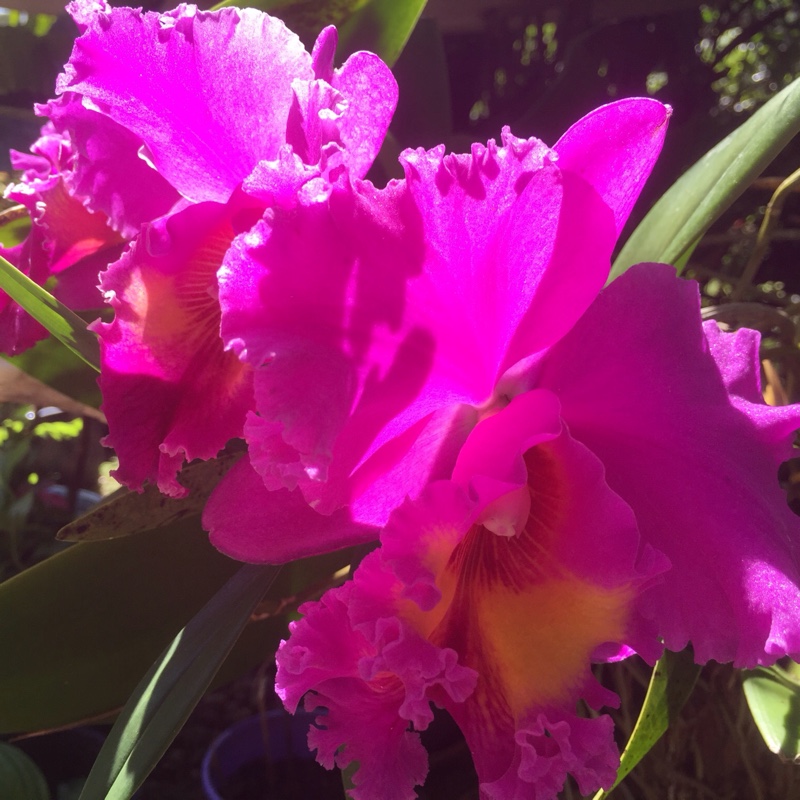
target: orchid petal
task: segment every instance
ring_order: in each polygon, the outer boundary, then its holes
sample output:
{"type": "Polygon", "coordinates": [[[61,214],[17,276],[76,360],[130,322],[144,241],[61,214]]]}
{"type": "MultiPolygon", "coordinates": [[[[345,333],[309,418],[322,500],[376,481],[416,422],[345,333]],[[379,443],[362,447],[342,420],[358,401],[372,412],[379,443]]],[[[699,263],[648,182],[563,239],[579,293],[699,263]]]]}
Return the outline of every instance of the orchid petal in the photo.
{"type": "Polygon", "coordinates": [[[120,457],[119,480],[138,490],[145,480],[155,480],[164,493],[182,497],[185,491],[175,478],[184,460],[214,457],[232,437],[241,436],[246,412],[252,403],[252,371],[231,353],[225,353],[219,334],[219,313],[215,272],[234,234],[229,208],[215,204],[199,204],[152,224],[134,244],[103,276],[102,287],[116,313],[113,323],[96,325],[102,346],[102,369],[100,381],[110,432],[107,441],[114,446],[120,457]]]}
{"type": "Polygon", "coordinates": [[[656,100],[647,98],[630,98],[603,106],[591,112],[576,123],[562,136],[553,148],[558,155],[558,164],[562,170],[579,176],[593,187],[613,212],[618,236],[654,165],[663,145],[671,109],[656,100]]]}
{"type": "Polygon", "coordinates": [[[608,287],[565,339],[550,351],[538,377],[538,385],[554,390],[562,404],[562,414],[572,433],[603,461],[610,485],[634,508],[643,540],[665,553],[673,565],[661,584],[642,597],[642,608],[656,621],[667,648],[679,651],[690,641],[700,664],[712,658],[742,667],[771,663],[781,655],[800,653],[800,566],[800,527],[777,483],[779,462],[791,456],[790,433],[800,425],[800,406],[768,408],[757,395],[757,333],[722,334],[713,323],[702,329],[696,285],[677,279],[670,267],[640,264],[608,287]]]}
{"type": "Polygon", "coordinates": [[[377,55],[365,52],[357,52],[349,57],[342,67],[334,73],[331,85],[349,100],[339,123],[341,142],[347,155],[349,169],[354,176],[363,177],[371,166],[381,147],[397,103],[398,91],[396,82],[389,68],[377,55]]]}
{"type": "Polygon", "coordinates": [[[155,167],[184,197],[194,202],[211,200],[224,203],[259,160],[274,157],[285,140],[286,121],[293,98],[291,82],[295,78],[313,79],[311,59],[298,38],[280,21],[251,9],[227,8],[217,12],[203,12],[184,4],[173,12],[159,14],[123,8],[100,10],[89,0],[78,0],[69,7],[85,26],[85,32],[77,39],[69,64],[59,81],[58,91],[80,94],[86,107],[104,114],[142,140],[155,167]]]}
{"type": "Polygon", "coordinates": [[[39,113],[46,114],[63,132],[68,132],[75,153],[63,166],[65,181],[73,195],[79,197],[88,208],[102,212],[108,218],[110,225],[124,237],[129,239],[137,234],[141,226],[168,212],[179,201],[179,195],[156,170],[141,157],[142,141],[131,132],[108,117],[84,106],[79,96],[68,93],[38,108],[39,113]]]}
{"type": "Polygon", "coordinates": [[[346,508],[329,515],[321,515],[308,505],[299,490],[290,491],[286,489],[270,491],[265,487],[263,479],[245,458],[233,467],[215,488],[205,506],[202,526],[209,531],[212,544],[224,553],[237,560],[255,563],[284,563],[294,559],[371,541],[377,537],[377,529],[354,522],[346,508]]]}
{"type": "Polygon", "coordinates": [[[289,708],[296,706],[307,687],[317,690],[316,700],[309,699],[305,707],[325,706],[329,713],[317,718],[321,727],[312,727],[309,733],[309,747],[317,750],[317,759],[326,767],[344,767],[356,760],[360,766],[354,777],[354,789],[350,792],[355,800],[371,800],[378,797],[387,800],[411,800],[415,797],[414,786],[423,782],[428,770],[426,753],[420,742],[419,733],[409,731],[406,725],[396,723],[404,695],[402,685],[398,679],[373,685],[361,678],[359,668],[361,661],[375,655],[375,647],[364,635],[351,627],[348,618],[347,597],[353,586],[348,585],[325,595],[320,603],[301,607],[307,615],[302,622],[292,624],[292,640],[282,643],[278,653],[279,686],[282,698],[289,708]],[[334,660],[329,657],[332,648],[339,654],[334,660]]]}

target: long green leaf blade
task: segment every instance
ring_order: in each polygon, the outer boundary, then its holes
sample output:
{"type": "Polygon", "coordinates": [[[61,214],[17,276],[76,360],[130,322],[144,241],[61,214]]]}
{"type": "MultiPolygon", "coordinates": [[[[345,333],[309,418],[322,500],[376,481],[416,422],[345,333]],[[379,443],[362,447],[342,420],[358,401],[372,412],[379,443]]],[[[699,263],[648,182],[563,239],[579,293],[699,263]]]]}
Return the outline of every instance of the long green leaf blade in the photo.
{"type": "Polygon", "coordinates": [[[235,573],[238,565],[214,549],[196,517],[160,530],[157,535],[133,536],[106,542],[78,544],[0,584],[0,734],[55,729],[112,711],[122,706],[142,675],[179,631],[235,573]]]}
{"type": "MultiPolygon", "coordinates": [[[[111,715],[123,706],[146,671],[170,642],[237,570],[240,564],[220,554],[209,542],[197,516],[162,526],[156,534],[141,534],[108,541],[77,544],[0,585],[0,734],[52,730],[111,715]]],[[[264,654],[274,651],[286,630],[286,613],[331,585],[335,573],[353,560],[349,550],[304,559],[285,566],[259,609],[259,621],[248,625],[214,682],[232,680],[263,661],[264,654]]]]}
{"type": "Polygon", "coordinates": [[[691,650],[686,650],[679,653],[666,651],[654,668],[641,712],[630,738],[621,756],[621,761],[616,780],[611,790],[607,791],[602,790],[595,795],[594,800],[602,800],[610,794],[651,749],[668,728],[670,723],[677,717],[691,693],[702,667],[695,664],[691,650]]]}
{"type": "Polygon", "coordinates": [[[65,345],[96,371],[100,371],[99,345],[95,336],[87,330],[86,323],[44,289],[31,280],[6,260],[0,256],[0,288],[65,345]]]}
{"type": "Polygon", "coordinates": [[[682,266],[701,237],[800,130],[800,79],[797,79],[769,101],[736,130],[723,140],[681,176],[650,210],[623,247],[612,268],[611,279],[615,278],[635,263],[657,261],[682,266]]]}
{"type": "Polygon", "coordinates": [[[158,761],[208,687],[216,672],[232,648],[255,608],[277,575],[279,567],[263,565],[244,565],[178,635],[140,682],[111,731],[85,784],[80,800],[126,800],[131,797],[158,761]]]}

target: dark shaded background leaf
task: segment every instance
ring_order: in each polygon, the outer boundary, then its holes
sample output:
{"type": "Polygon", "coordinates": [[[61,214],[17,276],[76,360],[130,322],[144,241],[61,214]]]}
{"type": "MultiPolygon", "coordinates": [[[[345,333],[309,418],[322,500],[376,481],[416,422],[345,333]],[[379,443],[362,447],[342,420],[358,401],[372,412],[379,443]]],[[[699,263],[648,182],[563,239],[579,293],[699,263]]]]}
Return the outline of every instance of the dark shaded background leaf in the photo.
{"type": "MultiPolygon", "coordinates": [[[[102,716],[119,709],[160,652],[241,565],[214,550],[196,517],[165,527],[158,532],[104,542],[78,544],[0,585],[0,733],[49,730],[102,716]]],[[[286,568],[267,596],[275,601],[263,620],[248,626],[219,674],[218,682],[229,680],[274,654],[280,636],[285,633],[284,603],[279,601],[326,580],[349,561],[349,551],[299,561],[286,568]]]]}

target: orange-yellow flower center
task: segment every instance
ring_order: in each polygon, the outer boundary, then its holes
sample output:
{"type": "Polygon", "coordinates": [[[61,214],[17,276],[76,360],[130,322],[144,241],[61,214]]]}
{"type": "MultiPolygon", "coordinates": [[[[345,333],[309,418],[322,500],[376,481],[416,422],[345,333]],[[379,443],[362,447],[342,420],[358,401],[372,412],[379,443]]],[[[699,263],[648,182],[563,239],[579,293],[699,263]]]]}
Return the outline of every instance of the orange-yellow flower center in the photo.
{"type": "Polygon", "coordinates": [[[547,442],[526,453],[529,477],[530,513],[525,525],[517,536],[497,535],[480,523],[473,526],[460,540],[456,531],[440,529],[429,532],[426,565],[434,571],[442,597],[436,607],[427,612],[406,608],[404,612],[417,630],[439,646],[453,648],[459,653],[459,662],[476,670],[480,675],[475,697],[488,717],[507,716],[518,719],[529,707],[570,704],[586,678],[592,652],[602,643],[623,639],[633,590],[626,586],[610,589],[574,574],[564,562],[562,537],[570,503],[580,501],[563,474],[547,442]]]}

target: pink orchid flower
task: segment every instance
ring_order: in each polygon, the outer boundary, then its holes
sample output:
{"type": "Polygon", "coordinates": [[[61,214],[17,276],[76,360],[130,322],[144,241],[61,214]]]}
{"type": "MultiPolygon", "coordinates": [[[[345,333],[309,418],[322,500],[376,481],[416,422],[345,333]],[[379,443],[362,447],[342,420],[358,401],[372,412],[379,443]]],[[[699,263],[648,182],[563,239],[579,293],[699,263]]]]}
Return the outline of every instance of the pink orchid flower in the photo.
{"type": "Polygon", "coordinates": [[[652,664],[663,646],[676,651],[691,643],[697,662],[732,661],[738,668],[772,664],[779,656],[800,656],[800,526],[777,485],[777,466],[791,454],[791,433],[800,422],[800,408],[764,406],[758,387],[758,335],[749,329],[725,335],[712,323],[701,324],[698,291],[663,265],[640,265],[609,286],[541,363],[534,387],[478,423],[461,448],[450,480],[434,482],[392,514],[378,549],[363,561],[351,582],[300,608],[305,618],[290,625],[291,636],[279,649],[276,688],[291,712],[308,692],[306,707],[326,710],[309,733],[309,743],[325,767],[359,762],[352,798],[410,799],[425,778],[428,763],[418,735],[432,720],[431,703],[447,710],[464,731],[486,800],[554,799],[571,773],[583,795],[612,786],[620,760],[609,716],[579,717],[578,700],[595,709],[619,700],[593,680],[589,664],[639,654],[652,664]],[[652,324],[668,310],[669,326],[652,324]]]}
{"type": "Polygon", "coordinates": [[[377,153],[396,104],[396,85],[388,68],[373,54],[356,53],[338,70],[332,69],[337,37],[334,28],[323,30],[311,55],[281,21],[254,10],[230,8],[208,13],[186,4],[163,14],[107,6],[95,0],[77,0],[68,7],[82,31],[57,86],[58,97],[40,110],[74,141],[77,155],[70,167],[70,182],[89,209],[107,216],[113,228],[133,243],[101,276],[101,287],[116,316],[111,324],[94,324],[101,341],[102,365],[100,381],[110,432],[107,441],[119,454],[118,480],[137,490],[149,479],[168,495],[179,496],[186,492],[176,477],[185,460],[214,457],[233,437],[241,436],[246,413],[253,405],[252,368],[222,346],[216,274],[235,236],[244,235],[265,214],[271,214],[302,185],[342,171],[363,177],[377,153]]]}
{"type": "MultiPolygon", "coordinates": [[[[5,198],[24,206],[31,218],[31,229],[24,242],[12,248],[0,248],[0,254],[39,285],[47,284],[59,299],[75,310],[92,310],[102,307],[102,297],[97,288],[97,274],[120,255],[124,238],[109,226],[107,216],[101,211],[91,211],[72,190],[68,178],[70,164],[74,157],[74,145],[67,134],[57,132],[49,121],[43,126],[40,136],[27,153],[11,151],[12,167],[22,172],[21,180],[6,189],[5,198]]],[[[0,351],[12,355],[22,352],[48,335],[47,331],[4,293],[0,290],[0,351]]]]}
{"type": "Polygon", "coordinates": [[[249,455],[221,481],[203,516],[217,547],[242,560],[275,562],[375,538],[380,529],[381,548],[365,560],[352,582],[307,605],[279,654],[278,690],[290,710],[310,691],[310,705],[328,710],[309,736],[323,765],[359,763],[353,797],[412,798],[428,767],[417,733],[430,723],[431,702],[448,710],[467,736],[486,799],[552,798],[570,773],[584,792],[612,784],[619,759],[609,718],[579,718],[576,702],[596,708],[617,702],[590,677],[589,664],[639,653],[652,663],[664,647],[678,650],[691,643],[699,662],[715,659],[749,667],[800,653],[800,529],[777,484],[777,466],[789,456],[800,407],[770,408],[760,399],[756,333],[722,334],[713,323],[702,325],[697,288],[663,265],[638,265],[605,289],[612,248],[662,143],[668,110],[652,100],[627,100],[599,109],[573,126],[554,148],[504,135],[503,146],[474,147],[470,156],[444,156],[442,150],[405,153],[406,179],[381,190],[352,180],[332,180],[236,238],[219,273],[223,339],[254,371],[255,405],[244,426],[249,455]]]}
{"type": "Polygon", "coordinates": [[[444,155],[444,149],[408,151],[401,158],[407,177],[382,189],[342,177],[298,194],[294,205],[264,219],[233,241],[219,274],[222,335],[227,347],[254,370],[255,403],[243,427],[249,455],[219,485],[206,508],[204,523],[220,550],[245,561],[280,561],[372,539],[407,496],[415,497],[430,480],[449,477],[461,444],[480,418],[501,407],[530,384],[540,361],[580,318],[605,283],[615,242],[660,150],[669,113],[659,102],[636,98],[602,107],[575,124],[552,149],[535,139],[518,140],[505,130],[502,144],[474,145],[470,155],[444,155]]]}
{"type": "Polygon", "coordinates": [[[563,428],[558,400],[548,390],[532,390],[477,425],[460,452],[451,481],[435,482],[393,514],[381,537],[381,548],[361,563],[352,582],[301,608],[306,618],[291,625],[291,637],[279,649],[276,688],[291,712],[309,690],[306,706],[328,709],[308,735],[319,761],[329,768],[359,761],[353,798],[414,798],[414,785],[423,783],[428,765],[418,734],[432,722],[432,703],[445,708],[464,731],[486,798],[553,798],[570,772],[584,793],[613,783],[619,759],[610,718],[582,719],[575,711],[579,699],[596,709],[617,699],[590,675],[591,660],[619,655],[620,645],[654,656],[659,652],[653,624],[639,613],[634,598],[667,566],[666,560],[640,541],[633,510],[605,483],[602,463],[563,428]]]}

